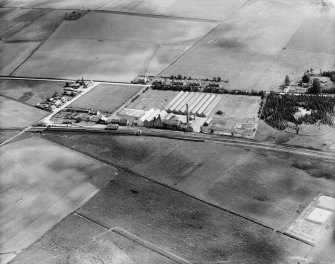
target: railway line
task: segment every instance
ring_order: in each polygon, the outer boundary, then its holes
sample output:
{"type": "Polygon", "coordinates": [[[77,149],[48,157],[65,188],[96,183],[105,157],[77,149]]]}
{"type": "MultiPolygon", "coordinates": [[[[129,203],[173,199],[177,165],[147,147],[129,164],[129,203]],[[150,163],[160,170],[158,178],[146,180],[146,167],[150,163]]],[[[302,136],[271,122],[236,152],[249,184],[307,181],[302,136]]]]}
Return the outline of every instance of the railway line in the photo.
{"type": "Polygon", "coordinates": [[[269,143],[260,142],[252,140],[235,138],[196,133],[185,132],[165,130],[142,128],[135,128],[131,127],[127,128],[123,128],[116,130],[107,130],[100,128],[71,127],[70,127],[32,127],[26,130],[29,132],[39,132],[39,133],[56,131],[63,132],[92,133],[99,133],[115,135],[129,135],[136,136],[159,137],[181,140],[184,140],[198,142],[204,142],[229,145],[238,147],[249,148],[254,148],[295,154],[307,156],[330,161],[335,161],[335,153],[296,147],[269,143]]]}

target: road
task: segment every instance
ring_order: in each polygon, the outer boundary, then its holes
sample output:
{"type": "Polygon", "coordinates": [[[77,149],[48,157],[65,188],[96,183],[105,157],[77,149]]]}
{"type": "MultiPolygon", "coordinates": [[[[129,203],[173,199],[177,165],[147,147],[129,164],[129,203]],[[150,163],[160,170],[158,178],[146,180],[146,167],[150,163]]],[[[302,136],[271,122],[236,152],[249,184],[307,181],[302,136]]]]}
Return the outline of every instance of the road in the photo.
{"type": "Polygon", "coordinates": [[[100,128],[67,127],[45,127],[41,128],[31,128],[26,131],[31,132],[55,131],[66,132],[96,133],[114,134],[115,135],[136,135],[139,130],[142,131],[141,136],[155,137],[159,137],[192,141],[197,142],[205,142],[218,144],[222,144],[246,148],[255,148],[280,152],[290,153],[299,155],[303,155],[324,160],[335,161],[335,152],[327,152],[303,148],[260,142],[259,141],[237,138],[199,133],[184,132],[167,130],[151,129],[140,127],[135,128],[133,127],[121,127],[117,130],[107,130],[100,128]]]}
{"type": "MultiPolygon", "coordinates": [[[[27,77],[18,77],[4,76],[0,76],[0,80],[19,80],[38,81],[44,81],[63,82],[68,82],[77,81],[74,79],[65,79],[49,78],[45,78],[27,77]]],[[[127,86],[131,85],[142,86],[147,87],[148,85],[137,84],[133,84],[124,82],[112,82],[97,80],[91,80],[94,82],[105,84],[110,84],[123,85],[127,85],[127,86]]]]}

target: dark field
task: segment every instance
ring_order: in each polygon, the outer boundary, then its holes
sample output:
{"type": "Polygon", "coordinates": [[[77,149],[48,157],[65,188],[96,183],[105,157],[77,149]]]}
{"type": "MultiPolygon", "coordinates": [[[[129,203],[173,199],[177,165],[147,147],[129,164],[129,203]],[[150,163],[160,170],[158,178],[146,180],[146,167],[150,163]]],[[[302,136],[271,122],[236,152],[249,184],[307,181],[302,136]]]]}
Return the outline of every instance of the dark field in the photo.
{"type": "Polygon", "coordinates": [[[2,143],[11,138],[20,132],[20,130],[0,130],[0,143],[2,143]]]}
{"type": "Polygon", "coordinates": [[[172,263],[161,257],[157,262],[152,260],[158,257],[156,253],[150,252],[141,245],[159,252],[163,255],[173,256],[172,259],[185,259],[193,263],[212,262],[216,263],[228,261],[240,264],[255,264],[282,263],[282,261],[294,256],[306,256],[310,247],[302,243],[254,223],[248,221],[197,200],[186,195],[135,175],[121,172],[111,183],[81,208],[76,212],[114,231],[110,231],[76,216],[69,216],[60,224],[51,230],[33,246],[19,256],[16,263],[28,263],[27,259],[32,260],[36,263],[54,263],[42,261],[53,258],[58,261],[62,259],[69,259],[70,263],[80,263],[70,261],[83,255],[96,260],[89,263],[99,263],[98,260],[108,260],[108,256],[114,256],[118,251],[123,263],[172,263]],[[135,258],[133,251],[134,243],[124,237],[132,238],[136,237],[138,242],[135,258]],[[141,254],[149,257],[147,262],[145,257],[137,258],[141,254]],[[126,255],[135,262],[127,262],[126,255]],[[115,232],[121,233],[122,236],[116,235],[115,232]]]}
{"type": "Polygon", "coordinates": [[[244,149],[211,143],[198,143],[158,138],[99,135],[89,135],[63,134],[45,134],[46,138],[69,146],[79,151],[87,153],[105,161],[113,163],[131,170],[134,172],[170,186],[207,202],[237,213],[248,218],[264,224],[274,229],[285,230],[296,216],[298,208],[304,206],[320,193],[335,194],[335,164],[290,154],[261,150],[244,149]]]}
{"type": "Polygon", "coordinates": [[[53,96],[56,91],[61,92],[63,87],[65,83],[60,82],[44,81],[17,80],[0,80],[0,94],[11,98],[16,100],[20,102],[26,103],[33,106],[53,96]]]}

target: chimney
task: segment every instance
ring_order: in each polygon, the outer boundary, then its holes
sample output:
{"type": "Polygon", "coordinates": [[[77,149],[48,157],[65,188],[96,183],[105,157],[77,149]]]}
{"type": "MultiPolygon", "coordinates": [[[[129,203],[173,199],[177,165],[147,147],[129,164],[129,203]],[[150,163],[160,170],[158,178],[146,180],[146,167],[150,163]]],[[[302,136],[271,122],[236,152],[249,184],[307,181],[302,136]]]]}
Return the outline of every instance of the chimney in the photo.
{"type": "Polygon", "coordinates": [[[186,104],[186,108],[187,120],[187,124],[189,124],[189,117],[188,104],[186,104]]]}

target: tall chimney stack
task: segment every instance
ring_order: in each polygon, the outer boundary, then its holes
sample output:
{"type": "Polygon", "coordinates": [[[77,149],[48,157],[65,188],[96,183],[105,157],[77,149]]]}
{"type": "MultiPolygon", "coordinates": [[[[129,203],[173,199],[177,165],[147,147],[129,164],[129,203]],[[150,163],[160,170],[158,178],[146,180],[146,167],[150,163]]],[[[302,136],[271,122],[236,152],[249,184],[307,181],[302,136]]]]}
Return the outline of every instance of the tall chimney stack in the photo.
{"type": "Polygon", "coordinates": [[[189,124],[189,113],[188,104],[186,104],[186,108],[187,120],[187,124],[189,124]]]}

